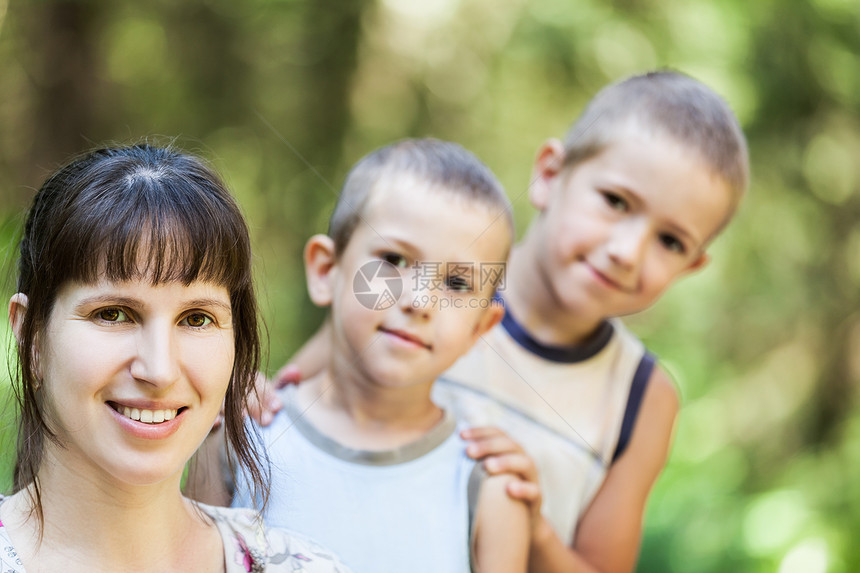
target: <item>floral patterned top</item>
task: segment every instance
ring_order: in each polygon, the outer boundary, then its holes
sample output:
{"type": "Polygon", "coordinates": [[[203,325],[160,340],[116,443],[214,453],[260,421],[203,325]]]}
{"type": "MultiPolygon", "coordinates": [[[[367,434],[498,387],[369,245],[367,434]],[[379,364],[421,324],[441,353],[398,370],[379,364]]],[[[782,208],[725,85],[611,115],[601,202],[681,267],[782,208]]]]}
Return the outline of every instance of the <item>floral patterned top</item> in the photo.
{"type": "MultiPolygon", "coordinates": [[[[311,541],[297,534],[281,529],[264,527],[258,513],[249,509],[234,509],[198,504],[202,511],[213,519],[223,540],[226,573],[350,573],[349,569],[330,553],[311,541]]],[[[26,573],[5,527],[0,521],[0,573],[26,573]]],[[[0,505],[6,499],[0,494],[0,505]]]]}

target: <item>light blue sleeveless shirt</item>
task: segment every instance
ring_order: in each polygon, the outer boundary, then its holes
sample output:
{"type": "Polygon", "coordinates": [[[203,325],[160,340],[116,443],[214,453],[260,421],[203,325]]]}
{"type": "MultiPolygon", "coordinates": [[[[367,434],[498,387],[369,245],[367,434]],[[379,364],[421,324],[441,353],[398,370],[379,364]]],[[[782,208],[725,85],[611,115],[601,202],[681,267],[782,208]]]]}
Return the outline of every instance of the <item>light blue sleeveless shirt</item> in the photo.
{"type": "MultiPolygon", "coordinates": [[[[366,451],[344,447],[321,433],[301,416],[295,402],[295,387],[287,387],[281,394],[285,407],[270,426],[260,429],[263,445],[270,458],[272,467],[271,493],[264,517],[271,526],[286,525],[314,539],[334,552],[357,573],[468,573],[470,569],[470,514],[468,490],[471,484],[475,500],[480,471],[472,471],[478,466],[465,455],[465,443],[459,438],[454,418],[447,413],[442,421],[420,440],[394,450],[366,451]]],[[[250,507],[252,503],[245,480],[239,479],[233,507],[250,507]]]]}

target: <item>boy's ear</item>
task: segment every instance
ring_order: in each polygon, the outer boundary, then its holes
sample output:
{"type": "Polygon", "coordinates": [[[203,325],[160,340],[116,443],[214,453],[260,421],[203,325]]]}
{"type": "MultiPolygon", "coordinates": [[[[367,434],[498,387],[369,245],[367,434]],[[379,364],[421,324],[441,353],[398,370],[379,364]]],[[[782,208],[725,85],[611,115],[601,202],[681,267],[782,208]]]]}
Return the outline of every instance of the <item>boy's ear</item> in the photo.
{"type": "Polygon", "coordinates": [[[332,301],[334,271],[336,267],[335,247],[332,239],[326,235],[318,234],[309,239],[304,250],[304,258],[308,291],[312,302],[318,306],[329,306],[332,301]]]}
{"type": "Polygon", "coordinates": [[[688,274],[696,272],[701,270],[709,263],[711,259],[708,253],[703,251],[695,260],[686,267],[684,274],[688,274]]]}
{"type": "Polygon", "coordinates": [[[12,329],[14,335],[17,341],[20,343],[21,331],[29,300],[26,294],[20,293],[16,293],[11,297],[8,309],[8,316],[12,329]]]}
{"type": "Polygon", "coordinates": [[[492,300],[490,306],[484,313],[478,323],[475,327],[473,333],[473,339],[476,340],[495,326],[503,319],[505,311],[503,304],[496,300],[492,300]]]}
{"type": "Polygon", "coordinates": [[[529,197],[533,206],[539,210],[545,209],[549,201],[552,181],[561,173],[564,162],[564,144],[558,139],[553,138],[546,141],[538,150],[533,167],[529,189],[529,197]]]}

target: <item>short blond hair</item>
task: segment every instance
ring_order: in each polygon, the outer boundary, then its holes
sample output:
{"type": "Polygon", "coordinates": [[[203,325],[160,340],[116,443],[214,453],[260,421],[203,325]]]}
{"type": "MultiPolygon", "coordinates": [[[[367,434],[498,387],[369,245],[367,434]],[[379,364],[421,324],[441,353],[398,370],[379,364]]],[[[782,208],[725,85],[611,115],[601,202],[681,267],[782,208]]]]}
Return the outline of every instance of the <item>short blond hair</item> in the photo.
{"type": "Polygon", "coordinates": [[[511,205],[500,183],[490,169],[473,154],[458,144],[431,138],[401,140],[371,152],[356,163],[347,176],[330,220],[328,235],[334,240],[336,256],[344,252],[354,231],[361,219],[370,196],[376,185],[383,180],[404,175],[410,175],[423,182],[470,201],[485,205],[498,213],[512,235],[514,227],[511,205]]]}
{"type": "Polygon", "coordinates": [[[566,134],[564,140],[564,167],[573,166],[600,153],[620,136],[620,132],[632,122],[648,130],[671,138],[679,143],[696,150],[713,172],[727,183],[732,195],[731,216],[745,193],[749,179],[749,165],[747,143],[738,121],[726,102],[708,86],[682,73],[670,70],[661,70],[633,76],[603,88],[590,100],[585,109],[566,134]]]}

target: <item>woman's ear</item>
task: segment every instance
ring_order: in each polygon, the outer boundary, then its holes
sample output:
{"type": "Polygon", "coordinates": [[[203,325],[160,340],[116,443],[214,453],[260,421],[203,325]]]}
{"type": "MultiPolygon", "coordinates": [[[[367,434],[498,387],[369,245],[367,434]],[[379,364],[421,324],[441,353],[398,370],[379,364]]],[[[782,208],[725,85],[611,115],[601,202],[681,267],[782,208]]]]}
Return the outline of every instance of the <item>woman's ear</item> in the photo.
{"type": "MultiPolygon", "coordinates": [[[[11,297],[8,309],[8,315],[12,330],[16,340],[20,344],[23,333],[23,324],[26,313],[28,309],[29,300],[26,294],[21,293],[17,293],[11,297]]],[[[32,369],[37,379],[36,384],[36,389],[40,383],[41,375],[39,371],[39,366],[38,335],[32,342],[32,369]]]]}
{"type": "Polygon", "coordinates": [[[20,342],[24,318],[28,305],[28,296],[22,293],[16,293],[11,297],[8,309],[8,315],[14,336],[18,342],[20,342]]]}
{"type": "Polygon", "coordinates": [[[534,162],[529,189],[529,195],[530,201],[534,207],[541,211],[545,209],[549,201],[553,181],[560,175],[564,164],[564,158],[565,152],[563,143],[557,139],[549,139],[539,148],[534,162]]]}
{"type": "Polygon", "coordinates": [[[334,241],[327,235],[318,234],[309,239],[304,250],[304,259],[308,292],[313,303],[319,306],[327,306],[331,304],[333,295],[333,280],[336,268],[336,261],[334,241]]]}

